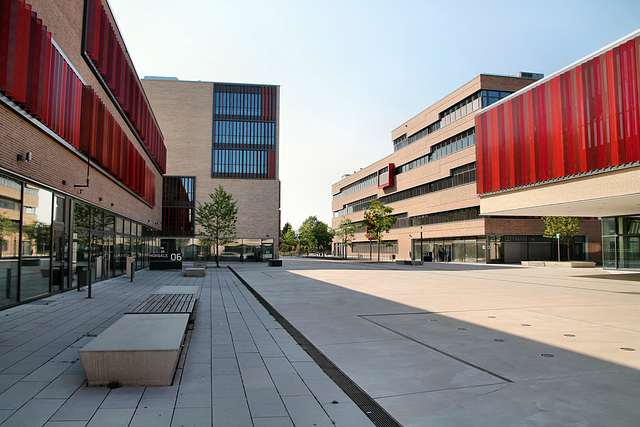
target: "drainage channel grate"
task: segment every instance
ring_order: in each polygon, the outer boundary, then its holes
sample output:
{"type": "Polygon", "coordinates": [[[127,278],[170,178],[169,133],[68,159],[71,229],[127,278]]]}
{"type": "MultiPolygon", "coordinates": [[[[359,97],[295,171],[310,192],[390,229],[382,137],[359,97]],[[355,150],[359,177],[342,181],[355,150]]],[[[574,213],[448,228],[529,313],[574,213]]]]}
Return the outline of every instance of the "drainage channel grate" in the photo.
{"type": "Polygon", "coordinates": [[[230,267],[229,268],[232,272],[292,337],[307,353],[316,363],[342,390],[363,412],[376,426],[383,427],[401,427],[403,426],[387,412],[372,398],[365,392],[345,374],[318,349],[308,340],[270,304],[241,277],[230,267]]]}

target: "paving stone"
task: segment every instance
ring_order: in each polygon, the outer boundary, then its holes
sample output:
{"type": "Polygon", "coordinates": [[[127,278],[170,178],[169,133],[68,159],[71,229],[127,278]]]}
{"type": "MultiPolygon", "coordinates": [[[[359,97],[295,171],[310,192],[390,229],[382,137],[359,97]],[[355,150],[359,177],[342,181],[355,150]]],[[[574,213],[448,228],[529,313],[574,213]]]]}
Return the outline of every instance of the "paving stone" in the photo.
{"type": "Polygon", "coordinates": [[[173,416],[171,426],[180,427],[187,427],[194,426],[192,427],[212,426],[212,412],[211,408],[200,408],[194,407],[192,408],[176,407],[173,416]]]}
{"type": "Polygon", "coordinates": [[[145,390],[145,387],[120,387],[110,391],[100,406],[101,409],[136,408],[145,390]]]}
{"type": "Polygon", "coordinates": [[[214,426],[237,427],[244,427],[252,425],[252,420],[248,405],[246,398],[244,396],[240,397],[218,397],[214,398],[214,426]]]}
{"type": "Polygon", "coordinates": [[[100,408],[95,414],[86,427],[127,427],[132,419],[135,409],[131,408],[105,409],[100,408]]]}
{"type": "Polygon", "coordinates": [[[155,398],[147,398],[143,397],[140,401],[132,419],[129,427],[149,427],[147,426],[159,427],[170,426],[173,414],[175,399],[155,398]]]}
{"type": "Polygon", "coordinates": [[[48,382],[27,382],[19,381],[0,394],[0,409],[11,409],[16,410],[21,407],[48,385],[48,382]]]}
{"type": "Polygon", "coordinates": [[[321,427],[334,427],[328,415],[313,396],[282,396],[286,408],[295,426],[296,425],[311,425],[321,427]]]}
{"type": "Polygon", "coordinates": [[[106,388],[90,387],[82,386],[75,392],[57,412],[53,415],[52,420],[61,421],[74,421],[91,420],[110,390],[106,388]]]}
{"type": "Polygon", "coordinates": [[[12,426],[40,426],[46,423],[49,418],[65,403],[65,399],[46,399],[36,398],[30,400],[3,423],[3,426],[11,427],[12,426]]]}
{"type": "Polygon", "coordinates": [[[86,382],[86,376],[82,375],[60,375],[39,393],[36,397],[39,398],[68,398],[80,387],[86,382]]]}

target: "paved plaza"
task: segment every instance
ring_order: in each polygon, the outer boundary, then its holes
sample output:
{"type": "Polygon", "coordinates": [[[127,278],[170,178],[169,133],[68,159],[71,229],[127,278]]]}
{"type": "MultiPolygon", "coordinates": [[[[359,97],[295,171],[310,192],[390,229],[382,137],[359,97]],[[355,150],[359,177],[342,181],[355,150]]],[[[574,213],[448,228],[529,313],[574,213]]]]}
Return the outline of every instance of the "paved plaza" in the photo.
{"type": "Polygon", "coordinates": [[[178,271],[139,271],[133,283],[122,277],[94,284],[91,300],[85,292],[71,291],[0,312],[0,425],[5,426],[187,426],[373,426],[360,408],[339,388],[267,310],[282,317],[403,426],[476,426],[523,425],[640,426],[640,273],[464,264],[431,264],[415,266],[286,258],[281,268],[259,263],[232,264],[230,268],[207,268],[205,278],[188,278],[178,271]],[[154,291],[164,285],[201,287],[194,325],[190,327],[172,387],[88,387],[77,351],[154,291]]]}

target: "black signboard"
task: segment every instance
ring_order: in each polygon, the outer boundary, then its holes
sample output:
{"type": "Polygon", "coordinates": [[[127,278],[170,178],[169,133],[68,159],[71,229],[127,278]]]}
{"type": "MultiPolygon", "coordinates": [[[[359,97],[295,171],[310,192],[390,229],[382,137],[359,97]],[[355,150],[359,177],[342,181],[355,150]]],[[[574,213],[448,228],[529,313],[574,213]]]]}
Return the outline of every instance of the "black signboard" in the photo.
{"type": "Polygon", "coordinates": [[[182,269],[182,255],[179,251],[174,253],[152,253],[149,255],[150,259],[150,270],[159,269],[182,269]]]}

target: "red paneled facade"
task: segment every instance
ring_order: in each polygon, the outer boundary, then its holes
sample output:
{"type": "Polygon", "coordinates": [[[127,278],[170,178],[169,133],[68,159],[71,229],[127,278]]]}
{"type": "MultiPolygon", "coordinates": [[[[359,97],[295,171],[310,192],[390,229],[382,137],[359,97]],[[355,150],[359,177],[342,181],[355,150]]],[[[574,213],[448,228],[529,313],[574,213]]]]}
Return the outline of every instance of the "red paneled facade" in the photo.
{"type": "MultiPolygon", "coordinates": [[[[52,42],[51,35],[31,7],[24,0],[0,0],[0,91],[6,96],[74,147],[86,155],[104,170],[117,179],[152,206],[155,204],[156,192],[154,175],[139,152],[128,138],[116,120],[90,86],[83,84],[80,78],[52,42]]],[[[118,44],[111,47],[123,57],[114,61],[118,66],[104,67],[110,82],[119,82],[112,90],[131,87],[131,98],[123,98],[123,103],[136,112],[132,121],[140,126],[140,136],[159,166],[166,167],[166,152],[161,136],[143,96],[137,78],[122,78],[132,73],[131,67],[124,67],[125,59],[118,44]],[[133,103],[126,103],[127,99],[136,99],[133,103]],[[126,86],[124,81],[134,81],[126,86]]],[[[100,3],[103,21],[107,17],[100,3]]],[[[113,31],[108,22],[102,28],[113,31]]],[[[114,52],[112,59],[118,58],[114,52]]]]}
{"type": "Polygon", "coordinates": [[[102,4],[101,0],[86,0],[84,38],[84,49],[85,53],[97,71],[138,135],[151,156],[159,167],[162,173],[166,173],[166,150],[162,135],[154,117],[136,73],[128,61],[107,13],[102,4]]]}
{"type": "Polygon", "coordinates": [[[483,194],[564,178],[640,161],[640,114],[639,110],[640,88],[637,77],[640,73],[640,37],[635,37],[566,69],[479,113],[476,118],[477,156],[477,192],[483,194]]]}

